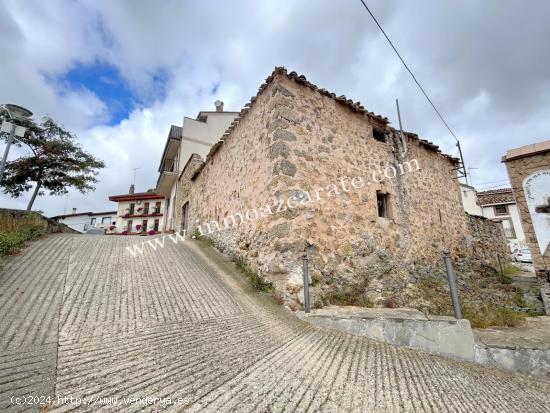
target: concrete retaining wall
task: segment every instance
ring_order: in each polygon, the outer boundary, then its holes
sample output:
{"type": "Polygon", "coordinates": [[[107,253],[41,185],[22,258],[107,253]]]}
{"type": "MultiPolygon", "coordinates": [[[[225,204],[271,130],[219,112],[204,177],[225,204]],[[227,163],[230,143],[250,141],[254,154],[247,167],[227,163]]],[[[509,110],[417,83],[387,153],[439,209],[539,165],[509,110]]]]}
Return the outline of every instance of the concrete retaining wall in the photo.
{"type": "Polygon", "coordinates": [[[546,349],[518,348],[515,349],[494,347],[476,343],[475,348],[475,361],[478,363],[491,366],[548,379],[550,379],[550,350],[546,349]]]}
{"type": "Polygon", "coordinates": [[[332,328],[355,335],[368,337],[379,341],[434,353],[469,361],[474,361],[474,338],[468,319],[457,320],[452,317],[436,316],[427,317],[419,311],[412,309],[375,309],[348,307],[343,307],[336,310],[329,308],[315,310],[311,313],[297,312],[299,318],[318,326],[332,328]]]}

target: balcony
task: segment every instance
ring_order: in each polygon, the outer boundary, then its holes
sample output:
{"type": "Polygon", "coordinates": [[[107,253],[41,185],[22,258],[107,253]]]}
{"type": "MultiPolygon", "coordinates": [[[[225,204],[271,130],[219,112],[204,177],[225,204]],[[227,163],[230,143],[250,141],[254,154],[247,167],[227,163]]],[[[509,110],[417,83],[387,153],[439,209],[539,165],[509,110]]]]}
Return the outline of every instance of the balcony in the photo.
{"type": "Polygon", "coordinates": [[[159,177],[157,182],[157,186],[155,192],[160,195],[167,197],[169,197],[172,188],[177,178],[177,163],[172,159],[167,159],[162,163],[159,177]]]}
{"type": "Polygon", "coordinates": [[[135,211],[132,213],[129,212],[125,214],[118,216],[121,218],[138,218],[155,217],[159,217],[163,216],[163,214],[160,208],[152,208],[151,210],[145,211],[135,211]]]}

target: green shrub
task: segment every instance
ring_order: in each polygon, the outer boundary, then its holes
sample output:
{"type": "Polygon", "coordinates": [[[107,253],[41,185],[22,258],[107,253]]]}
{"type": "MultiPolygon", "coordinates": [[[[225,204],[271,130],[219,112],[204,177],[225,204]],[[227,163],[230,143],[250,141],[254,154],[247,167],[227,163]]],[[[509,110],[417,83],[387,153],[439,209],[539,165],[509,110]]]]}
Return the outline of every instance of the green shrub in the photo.
{"type": "Polygon", "coordinates": [[[506,307],[498,306],[491,304],[486,305],[472,306],[465,306],[463,309],[463,316],[470,321],[472,327],[479,328],[485,328],[493,326],[506,326],[513,327],[522,324],[524,321],[526,316],[524,313],[518,312],[506,307]]]}
{"type": "Polygon", "coordinates": [[[236,258],[235,263],[237,267],[247,278],[252,287],[256,290],[262,292],[273,292],[274,288],[272,283],[267,281],[250,268],[245,261],[241,258],[236,258]]]}
{"type": "Polygon", "coordinates": [[[34,217],[29,216],[9,226],[9,229],[5,228],[8,226],[3,226],[0,232],[0,258],[8,255],[12,255],[17,253],[24,247],[26,242],[34,240],[38,238],[43,233],[44,229],[43,225],[38,222],[34,217]]]}

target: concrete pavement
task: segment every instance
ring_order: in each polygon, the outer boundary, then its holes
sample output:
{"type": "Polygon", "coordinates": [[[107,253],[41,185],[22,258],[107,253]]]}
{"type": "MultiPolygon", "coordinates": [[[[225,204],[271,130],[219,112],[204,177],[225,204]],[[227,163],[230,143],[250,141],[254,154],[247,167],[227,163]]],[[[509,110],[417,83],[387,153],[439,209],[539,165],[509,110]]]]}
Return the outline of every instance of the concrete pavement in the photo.
{"type": "Polygon", "coordinates": [[[124,249],[130,244],[145,241],[140,237],[111,237],[58,235],[36,242],[21,255],[8,261],[0,274],[0,411],[38,411],[38,405],[16,404],[13,397],[39,396],[52,397],[50,411],[156,411],[231,412],[235,411],[280,412],[395,411],[548,412],[550,404],[550,384],[515,374],[392,346],[338,332],[320,330],[297,319],[287,311],[249,289],[232,265],[201,244],[191,241],[175,245],[167,239],[165,248],[147,249],[143,256],[133,257],[124,249]]]}

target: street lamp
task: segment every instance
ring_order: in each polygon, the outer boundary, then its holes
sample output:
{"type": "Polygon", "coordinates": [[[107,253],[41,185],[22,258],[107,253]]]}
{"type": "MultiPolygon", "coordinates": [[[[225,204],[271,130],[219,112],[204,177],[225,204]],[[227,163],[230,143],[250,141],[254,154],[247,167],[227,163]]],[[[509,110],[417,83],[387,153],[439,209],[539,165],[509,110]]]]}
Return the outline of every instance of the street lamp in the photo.
{"type": "Polygon", "coordinates": [[[7,159],[10,148],[15,136],[23,137],[26,130],[26,127],[18,126],[13,122],[16,120],[24,120],[32,116],[32,112],[26,108],[13,104],[6,104],[2,105],[8,113],[10,121],[3,121],[1,128],[1,132],[6,132],[10,134],[7,143],[2,160],[0,164],[0,181],[2,180],[7,159]]]}

